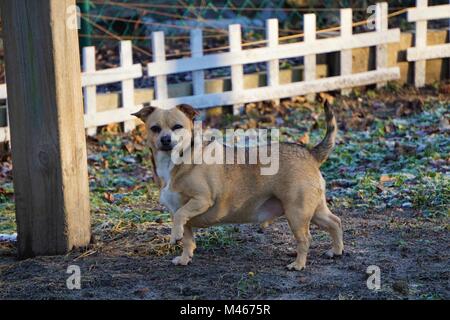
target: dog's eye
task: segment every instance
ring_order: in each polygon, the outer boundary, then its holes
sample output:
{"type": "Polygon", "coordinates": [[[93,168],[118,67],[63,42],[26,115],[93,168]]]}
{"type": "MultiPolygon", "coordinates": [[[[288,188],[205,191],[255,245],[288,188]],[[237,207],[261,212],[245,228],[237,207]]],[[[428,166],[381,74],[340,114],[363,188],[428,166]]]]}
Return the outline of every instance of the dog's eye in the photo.
{"type": "Polygon", "coordinates": [[[155,133],[159,133],[161,132],[161,128],[158,126],[152,126],[150,129],[151,131],[155,133]]]}
{"type": "Polygon", "coordinates": [[[183,128],[183,126],[178,124],[176,124],[172,129],[173,131],[178,130],[183,128]]]}

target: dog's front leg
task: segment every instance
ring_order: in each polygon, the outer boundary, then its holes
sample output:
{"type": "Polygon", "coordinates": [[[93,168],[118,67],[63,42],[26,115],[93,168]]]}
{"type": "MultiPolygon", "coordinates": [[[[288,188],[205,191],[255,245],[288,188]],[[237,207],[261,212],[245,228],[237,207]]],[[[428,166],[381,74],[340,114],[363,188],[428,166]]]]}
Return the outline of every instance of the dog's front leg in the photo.
{"type": "Polygon", "coordinates": [[[183,250],[181,256],[176,257],[171,261],[175,265],[182,265],[184,266],[189,264],[192,260],[196,246],[193,232],[192,227],[188,224],[186,224],[184,228],[184,233],[182,242],[183,248],[183,250]]]}
{"type": "Polygon", "coordinates": [[[212,206],[212,201],[205,198],[192,198],[182,207],[173,215],[173,224],[170,243],[174,244],[179,241],[183,238],[184,227],[189,220],[194,217],[204,213],[212,206]]]}

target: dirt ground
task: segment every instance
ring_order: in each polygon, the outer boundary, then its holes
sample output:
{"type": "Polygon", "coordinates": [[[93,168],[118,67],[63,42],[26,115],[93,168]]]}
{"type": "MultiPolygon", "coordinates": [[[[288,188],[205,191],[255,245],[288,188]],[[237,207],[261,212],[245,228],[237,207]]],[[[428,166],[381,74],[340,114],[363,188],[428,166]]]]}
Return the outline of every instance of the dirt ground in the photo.
{"type": "MultiPolygon", "coordinates": [[[[356,95],[339,102],[338,122],[340,126],[337,148],[323,169],[328,189],[327,195],[332,211],[343,220],[345,255],[336,259],[328,259],[323,254],[330,246],[329,236],[313,226],[311,231],[313,238],[306,269],[301,272],[287,270],[286,266],[295,259],[295,242],[286,220],[281,218],[264,231],[257,225],[223,226],[197,232],[198,247],[192,264],[186,267],[172,265],[171,260],[181,249],[169,245],[170,219],[165,209],[159,206],[156,189],[146,189],[151,178],[140,139],[110,135],[106,138],[98,137],[94,146],[90,145],[89,166],[94,242],[90,247],[61,257],[42,257],[20,261],[16,259],[15,245],[0,242],[0,299],[333,299],[450,299],[450,292],[449,171],[450,166],[449,129],[449,91],[425,93],[424,97],[418,97],[419,93],[392,88],[393,93],[368,92],[365,96],[356,95]],[[70,275],[66,270],[73,265],[79,266],[81,271],[81,290],[68,290],[66,282],[70,275]],[[381,287],[378,291],[367,289],[368,266],[379,266],[381,287]]],[[[264,114],[256,108],[274,110],[271,106],[260,105],[247,108],[248,119],[240,122],[245,126],[265,120],[283,123],[283,135],[287,140],[313,144],[324,134],[316,129],[323,125],[316,120],[321,109],[293,99],[288,111],[280,109],[276,115],[264,114]]],[[[11,186],[11,163],[5,159],[0,174],[0,233],[15,232],[13,190],[11,186]]]]}
{"type": "MultiPolygon", "coordinates": [[[[343,220],[345,231],[345,253],[342,258],[331,260],[322,255],[329,246],[328,236],[314,228],[312,232],[314,240],[310,251],[307,269],[302,272],[289,271],[284,267],[293,259],[295,244],[286,221],[282,219],[262,232],[255,226],[241,226],[235,229],[232,236],[236,241],[236,245],[205,249],[199,248],[192,264],[186,267],[173,266],[170,262],[171,255],[160,256],[148,254],[145,242],[139,240],[139,234],[132,235],[135,239],[117,239],[105,242],[98,250],[85,257],[80,253],[74,253],[65,257],[46,257],[17,261],[13,255],[15,249],[10,249],[11,255],[5,253],[9,248],[2,248],[3,252],[0,258],[0,299],[236,299],[417,299],[450,298],[449,273],[449,233],[438,223],[432,220],[416,222],[414,212],[392,211],[379,214],[367,212],[346,211],[337,213],[343,220]],[[79,265],[82,275],[82,290],[69,290],[66,286],[68,265],[79,265]],[[381,289],[376,291],[368,290],[366,268],[371,265],[379,266],[381,271],[381,289]]],[[[148,226],[147,233],[154,234],[153,238],[146,235],[145,239],[157,240],[163,234],[169,234],[169,229],[155,225],[148,226]]]]}

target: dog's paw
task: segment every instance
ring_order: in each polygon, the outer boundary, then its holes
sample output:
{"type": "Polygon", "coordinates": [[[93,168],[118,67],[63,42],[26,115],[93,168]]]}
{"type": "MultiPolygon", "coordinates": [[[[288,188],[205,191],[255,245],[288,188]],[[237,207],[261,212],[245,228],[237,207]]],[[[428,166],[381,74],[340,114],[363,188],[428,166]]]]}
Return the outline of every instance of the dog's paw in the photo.
{"type": "Polygon", "coordinates": [[[187,256],[178,256],[173,259],[172,262],[175,265],[180,265],[185,266],[192,262],[192,258],[187,256]]]}
{"type": "Polygon", "coordinates": [[[338,253],[337,253],[332,249],[329,250],[324,253],[324,255],[325,257],[331,259],[342,257],[343,253],[344,252],[338,253]]]}
{"type": "Polygon", "coordinates": [[[305,265],[303,265],[297,262],[294,262],[288,265],[287,266],[288,269],[291,270],[301,271],[305,269],[305,265]]]}
{"type": "Polygon", "coordinates": [[[170,244],[174,245],[181,241],[183,237],[183,228],[175,228],[175,226],[172,230],[170,238],[170,244]]]}

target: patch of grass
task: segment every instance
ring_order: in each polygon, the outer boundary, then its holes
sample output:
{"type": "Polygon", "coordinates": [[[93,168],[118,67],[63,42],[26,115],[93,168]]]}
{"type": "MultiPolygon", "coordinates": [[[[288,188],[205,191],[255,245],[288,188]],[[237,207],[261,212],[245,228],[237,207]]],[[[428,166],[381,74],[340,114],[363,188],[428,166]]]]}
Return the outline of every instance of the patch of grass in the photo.
{"type": "Polygon", "coordinates": [[[211,249],[215,248],[228,247],[236,245],[237,243],[235,236],[237,230],[235,227],[226,225],[227,226],[217,226],[209,228],[203,231],[196,232],[196,239],[197,245],[202,247],[204,249],[211,249]]]}
{"type": "Polygon", "coordinates": [[[411,191],[411,200],[414,207],[423,211],[423,215],[430,217],[450,217],[450,179],[446,176],[442,174],[436,174],[432,176],[426,176],[420,177],[420,182],[413,187],[411,191]]]}
{"type": "Polygon", "coordinates": [[[428,293],[420,295],[421,299],[426,300],[442,300],[445,298],[438,293],[428,293]]]}
{"type": "Polygon", "coordinates": [[[446,162],[450,155],[450,146],[448,142],[448,135],[439,129],[440,120],[448,113],[448,106],[443,102],[426,100],[424,107],[426,111],[406,117],[391,119],[376,119],[366,131],[352,130],[338,133],[338,144],[330,158],[322,168],[326,180],[329,185],[333,185],[333,180],[346,180],[348,186],[334,188],[330,188],[329,193],[333,198],[334,205],[357,208],[357,207],[381,209],[397,207],[420,209],[425,217],[440,217],[449,215],[449,176],[446,162]],[[388,176],[393,179],[385,184],[379,180],[382,175],[388,176]]]}
{"type": "MultiPolygon", "coordinates": [[[[327,196],[332,198],[334,207],[345,208],[358,208],[382,210],[397,207],[410,208],[422,212],[425,217],[439,218],[449,216],[449,181],[448,160],[450,156],[450,146],[447,133],[440,128],[442,117],[448,117],[448,100],[439,101],[433,96],[424,97],[424,111],[406,117],[382,118],[368,112],[374,119],[369,126],[356,130],[349,126],[339,132],[336,147],[330,158],[321,168],[329,188],[327,196]],[[382,183],[379,177],[387,175],[393,179],[382,183]]],[[[89,170],[93,227],[106,225],[105,229],[117,227],[124,231],[126,226],[135,227],[149,222],[170,223],[170,213],[161,210],[156,187],[148,187],[150,182],[148,150],[136,145],[136,135],[119,135],[106,132],[97,137],[99,142],[95,144],[89,158],[89,170]]],[[[281,141],[296,141],[305,134],[309,134],[311,147],[323,139],[325,132],[324,116],[317,118],[317,114],[324,114],[320,103],[300,103],[289,109],[283,117],[283,123],[280,127],[281,141]],[[310,130],[318,126],[319,130],[310,130]]],[[[353,89],[354,100],[335,107],[336,114],[348,120],[353,107],[358,105],[369,106],[374,99],[381,100],[388,96],[385,104],[389,106],[390,92],[397,96],[403,89],[394,83],[390,83],[382,90],[368,90],[364,93],[359,88],[353,89]]],[[[7,233],[16,232],[12,183],[7,180],[0,186],[0,232],[7,233]]],[[[235,245],[237,241],[233,227],[221,226],[199,232],[197,240],[203,248],[215,248],[235,245]]],[[[223,127],[235,126],[237,122],[245,125],[245,120],[225,112],[221,122],[223,127]]],[[[367,115],[363,112],[355,117],[364,119],[367,115]]]]}
{"type": "Polygon", "coordinates": [[[237,297],[240,298],[246,299],[247,298],[254,298],[263,294],[263,289],[257,275],[253,272],[250,272],[246,274],[243,274],[237,284],[237,297]]]}
{"type": "Polygon", "coordinates": [[[6,203],[0,203],[0,233],[11,234],[16,233],[15,212],[15,206],[13,202],[10,202],[6,203]]]}
{"type": "Polygon", "coordinates": [[[402,85],[397,81],[388,81],[385,87],[383,88],[386,90],[390,93],[397,93],[401,91],[402,87],[402,85]]]}
{"type": "Polygon", "coordinates": [[[107,199],[103,193],[94,192],[91,196],[91,208],[94,213],[94,225],[100,224],[106,221],[109,221],[114,224],[124,221],[128,221],[137,224],[148,222],[155,222],[166,223],[170,221],[170,214],[167,212],[162,212],[151,208],[155,206],[148,202],[145,189],[138,189],[129,193],[123,194],[113,194],[114,202],[112,203],[107,199]]]}

